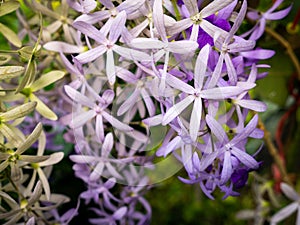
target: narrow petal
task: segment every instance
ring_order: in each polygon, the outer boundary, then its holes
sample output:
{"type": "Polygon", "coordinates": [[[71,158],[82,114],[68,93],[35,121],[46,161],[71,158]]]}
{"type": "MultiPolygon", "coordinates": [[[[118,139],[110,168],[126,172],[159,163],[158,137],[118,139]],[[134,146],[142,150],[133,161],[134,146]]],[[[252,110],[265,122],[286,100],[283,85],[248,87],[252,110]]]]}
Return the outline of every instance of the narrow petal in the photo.
{"type": "Polygon", "coordinates": [[[93,39],[99,43],[104,44],[106,43],[106,37],[96,28],[90,24],[80,21],[72,23],[74,24],[72,25],[82,33],[93,39]]]}
{"type": "Polygon", "coordinates": [[[43,45],[44,48],[50,51],[61,52],[69,54],[76,53],[81,53],[83,51],[83,47],[59,41],[52,41],[43,45]]]}
{"type": "Polygon", "coordinates": [[[107,49],[106,46],[102,45],[100,45],[96,47],[87,51],[82,53],[75,57],[79,62],[83,64],[93,61],[105,53],[107,49]]]}
{"type": "Polygon", "coordinates": [[[172,121],[174,119],[185,109],[194,101],[195,97],[191,95],[190,95],[178,103],[172,106],[166,113],[163,118],[162,125],[166,125],[172,121]]]}
{"type": "Polygon", "coordinates": [[[257,114],[253,116],[253,117],[247,125],[243,130],[244,131],[240,133],[231,140],[231,144],[234,145],[241,141],[242,140],[248,137],[253,131],[256,127],[258,122],[258,116],[257,114]]]}
{"type": "Polygon", "coordinates": [[[21,154],[25,151],[35,143],[39,137],[42,131],[42,125],[43,124],[39,123],[37,125],[30,135],[26,138],[25,142],[22,143],[18,148],[16,152],[16,154],[21,154]]]}
{"type": "Polygon", "coordinates": [[[242,52],[252,50],[255,46],[256,42],[252,40],[239,40],[229,45],[228,44],[229,51],[227,52],[233,53],[242,52]]]}
{"type": "Polygon", "coordinates": [[[182,91],[182,92],[190,94],[194,94],[195,93],[195,89],[191,86],[184,82],[172,75],[168,73],[166,75],[166,82],[171,86],[177,89],[182,91]]]}
{"type": "Polygon", "coordinates": [[[142,49],[160,49],[166,47],[166,43],[163,42],[159,40],[152,38],[134,38],[129,44],[135,48],[142,49]]]}
{"type": "Polygon", "coordinates": [[[106,68],[106,74],[110,85],[113,85],[115,83],[116,77],[116,73],[114,59],[113,51],[110,49],[107,50],[106,68]]]}
{"type": "Polygon", "coordinates": [[[256,49],[251,51],[241,52],[240,54],[244,57],[252,59],[268,59],[272,57],[275,53],[276,52],[272,50],[260,49],[256,49]]]}
{"type": "Polygon", "coordinates": [[[202,99],[198,97],[196,97],[194,103],[193,108],[190,120],[190,134],[192,141],[196,141],[196,139],[197,139],[200,126],[202,114],[202,99]]]}
{"type": "Polygon", "coordinates": [[[98,114],[96,117],[95,131],[96,137],[101,143],[104,139],[104,131],[103,118],[101,114],[98,114]]]}
{"type": "Polygon", "coordinates": [[[137,100],[140,94],[140,93],[139,89],[135,89],[133,93],[131,94],[129,98],[128,97],[119,108],[117,112],[117,116],[119,116],[125,113],[126,112],[136,104],[136,100],[137,100]]]}
{"type": "Polygon", "coordinates": [[[158,33],[162,39],[162,41],[167,42],[167,38],[165,26],[164,22],[163,5],[162,0],[154,0],[153,7],[153,12],[152,17],[154,25],[158,33]]]}
{"type": "Polygon", "coordinates": [[[43,188],[45,192],[46,198],[48,200],[50,200],[51,191],[50,190],[50,186],[48,180],[46,176],[41,168],[38,168],[37,170],[39,177],[40,181],[41,180],[43,188]]]}
{"type": "Polygon", "coordinates": [[[113,218],[116,220],[120,220],[124,217],[127,212],[127,207],[124,206],[120,208],[115,212],[114,211],[113,218]]]}
{"type": "Polygon", "coordinates": [[[52,153],[48,159],[44,161],[39,163],[39,166],[42,167],[53,165],[58,163],[63,159],[64,155],[64,153],[62,152],[54,152],[56,153],[52,153]]]}
{"type": "Polygon", "coordinates": [[[96,112],[94,110],[91,110],[83,112],[78,115],[74,115],[73,119],[72,120],[70,125],[68,125],[72,128],[77,128],[81,127],[91,119],[96,116],[96,112]]]}
{"type": "Polygon", "coordinates": [[[294,201],[299,201],[300,198],[297,192],[289,185],[285,183],[281,183],[280,186],[281,189],[286,196],[290,199],[294,201]]]}
{"type": "Polygon", "coordinates": [[[198,55],[195,66],[194,79],[195,84],[194,85],[196,89],[202,89],[204,79],[207,67],[208,59],[210,51],[210,45],[208,44],[201,49],[198,55]]]}
{"type": "Polygon", "coordinates": [[[41,76],[41,77],[34,81],[34,83],[30,86],[33,92],[34,92],[43,88],[63,78],[65,74],[65,72],[58,70],[52,70],[52,71],[45,74],[41,76]]]}
{"type": "Polygon", "coordinates": [[[237,73],[232,61],[228,53],[226,53],[225,56],[225,62],[228,74],[230,84],[231,84],[235,85],[237,81],[237,73]]]}
{"type": "Polygon", "coordinates": [[[116,167],[112,166],[110,163],[106,163],[106,167],[109,173],[114,177],[118,179],[122,180],[124,179],[118,171],[117,173],[116,167]]]}
{"type": "Polygon", "coordinates": [[[288,14],[290,11],[292,7],[292,5],[287,8],[283,10],[277,12],[265,14],[264,17],[269,20],[279,20],[283,18],[288,15],[288,14]]]}
{"type": "Polygon", "coordinates": [[[239,159],[243,164],[249,168],[253,169],[257,169],[259,165],[257,161],[251,156],[247,153],[235,147],[232,147],[231,153],[239,159]]]}
{"type": "Polygon", "coordinates": [[[168,26],[167,33],[168,35],[173,36],[175,34],[177,34],[188,28],[193,25],[193,23],[190,18],[186,18],[186,19],[181,20],[175,23],[173,26],[169,27],[168,26]]]}
{"type": "Polygon", "coordinates": [[[151,98],[145,88],[143,88],[139,91],[141,91],[141,94],[144,101],[150,117],[154,116],[155,114],[156,108],[151,98]]]}
{"type": "Polygon", "coordinates": [[[190,53],[195,51],[198,47],[198,43],[196,41],[184,40],[179,40],[181,41],[177,41],[168,43],[168,50],[173,53],[184,54],[190,53]]]}
{"type": "Polygon", "coordinates": [[[114,45],[113,48],[114,51],[120,55],[128,59],[130,59],[136,61],[152,61],[149,55],[143,52],[139,51],[129,48],[122,47],[117,45],[114,45]]]}
{"type": "Polygon", "coordinates": [[[225,40],[226,43],[228,43],[232,37],[230,34],[232,34],[232,35],[237,32],[237,31],[240,27],[245,17],[247,10],[247,1],[243,1],[243,3],[237,17],[236,18],[228,36],[225,40]]]}
{"type": "Polygon", "coordinates": [[[96,166],[93,170],[89,177],[90,180],[93,181],[97,181],[99,179],[103,172],[104,168],[104,163],[102,162],[98,162],[96,166]]]}
{"type": "Polygon", "coordinates": [[[114,141],[114,139],[112,133],[108,133],[105,137],[102,147],[101,152],[101,156],[107,158],[109,158],[109,155],[113,147],[114,141]]]}
{"type": "Polygon", "coordinates": [[[224,53],[221,53],[218,59],[217,65],[216,66],[214,70],[210,81],[209,80],[208,88],[211,88],[216,86],[221,76],[223,64],[224,62],[224,53]]]}
{"type": "Polygon", "coordinates": [[[95,103],[90,100],[90,99],[73,88],[68,85],[65,85],[64,88],[65,91],[68,96],[74,101],[78,103],[88,107],[92,109],[93,108],[95,103]]]}
{"type": "Polygon", "coordinates": [[[245,108],[250,109],[257,112],[263,112],[267,110],[267,105],[264,103],[260,101],[247,99],[242,99],[235,102],[241,106],[241,107],[245,108]]]}
{"type": "Polygon", "coordinates": [[[224,154],[223,169],[222,167],[221,177],[220,181],[221,185],[225,184],[230,178],[233,172],[231,160],[231,155],[229,151],[226,151],[224,154]]]}
{"type": "Polygon", "coordinates": [[[190,14],[190,16],[192,16],[198,13],[198,8],[197,1],[191,0],[183,0],[184,4],[188,10],[188,11],[190,14]]]}
{"type": "Polygon", "coordinates": [[[125,27],[126,19],[127,16],[125,11],[121,11],[115,18],[112,23],[111,26],[109,36],[109,40],[112,42],[110,43],[115,43],[120,36],[124,27],[125,27]]]}
{"type": "Polygon", "coordinates": [[[199,171],[204,171],[206,168],[212,164],[219,154],[219,151],[216,151],[212,152],[212,153],[202,157],[199,168],[201,170],[199,171]]]}
{"type": "Polygon", "coordinates": [[[238,95],[244,90],[239,87],[235,86],[228,86],[226,87],[214,88],[201,91],[200,96],[203,98],[208,99],[223,100],[233,96],[238,95]]]}
{"type": "Polygon", "coordinates": [[[283,220],[288,217],[297,210],[299,203],[295,202],[292,203],[282,209],[274,215],[271,218],[271,223],[277,223],[283,220]]]}
{"type": "Polygon", "coordinates": [[[162,156],[166,157],[167,155],[175,150],[180,147],[181,137],[179,136],[177,136],[171,140],[167,145],[161,147],[156,151],[156,155],[160,157],[162,156]]]}
{"type": "Polygon", "coordinates": [[[228,5],[234,1],[235,0],[215,0],[209,4],[200,11],[202,18],[205,18],[213,14],[214,14],[228,5]]]}
{"type": "Polygon", "coordinates": [[[105,119],[114,127],[120,130],[125,131],[131,131],[134,129],[132,128],[126,124],[121,122],[115,118],[111,115],[106,112],[103,111],[102,114],[105,119]]]}
{"type": "Polygon", "coordinates": [[[220,142],[222,144],[223,144],[229,141],[228,137],[227,137],[226,133],[221,124],[214,119],[211,115],[207,114],[206,116],[206,120],[207,124],[211,130],[212,132],[220,142]]]}
{"type": "Polygon", "coordinates": [[[276,0],[273,4],[266,12],[267,13],[273,12],[277,7],[279,7],[284,0],[276,0]]]}
{"type": "Polygon", "coordinates": [[[89,24],[93,24],[109,18],[110,16],[110,12],[108,10],[104,10],[102,11],[97,11],[93,13],[80,15],[80,16],[76,18],[75,23],[80,22],[84,22],[89,24]]]}

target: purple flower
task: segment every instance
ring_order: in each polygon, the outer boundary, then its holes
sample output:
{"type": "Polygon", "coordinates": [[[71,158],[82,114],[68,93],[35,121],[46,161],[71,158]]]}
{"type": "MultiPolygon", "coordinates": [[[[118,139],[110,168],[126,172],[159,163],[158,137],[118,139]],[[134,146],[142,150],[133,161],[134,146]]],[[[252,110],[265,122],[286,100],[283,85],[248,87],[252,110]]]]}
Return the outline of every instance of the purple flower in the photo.
{"type": "Polygon", "coordinates": [[[218,87],[214,88],[206,89],[203,88],[204,84],[204,80],[206,72],[207,62],[209,54],[210,46],[206,45],[205,47],[201,49],[196,61],[194,79],[194,87],[191,86],[176,78],[171,75],[167,74],[166,80],[169,85],[189,95],[179,102],[173,105],[166,113],[163,118],[162,124],[165,125],[169,123],[181,113],[185,109],[193,102],[194,102],[193,108],[190,121],[190,134],[193,141],[195,141],[198,135],[198,131],[200,126],[202,114],[202,101],[205,99],[216,100],[220,100],[228,98],[228,97],[240,94],[244,90],[237,86],[218,87]]]}
{"type": "Polygon", "coordinates": [[[251,34],[249,38],[251,40],[256,40],[260,38],[263,35],[267,20],[279,20],[285,17],[290,11],[292,7],[292,5],[285,9],[280,11],[274,12],[281,4],[284,0],[277,0],[272,6],[272,7],[265,12],[252,11],[247,14],[248,18],[257,21],[256,25],[248,32],[246,32],[243,36],[251,34]]]}

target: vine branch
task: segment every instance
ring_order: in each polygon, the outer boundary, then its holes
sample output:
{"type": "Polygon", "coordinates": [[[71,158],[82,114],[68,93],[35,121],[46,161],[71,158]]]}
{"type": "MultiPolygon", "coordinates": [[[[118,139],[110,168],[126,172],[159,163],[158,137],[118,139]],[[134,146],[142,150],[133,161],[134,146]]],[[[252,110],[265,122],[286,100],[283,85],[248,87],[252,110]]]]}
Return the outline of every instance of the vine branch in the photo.
{"type": "Polygon", "coordinates": [[[287,172],[282,158],[280,157],[279,152],[278,150],[274,144],[272,139],[271,134],[266,128],[264,124],[260,119],[259,121],[259,126],[264,132],[264,140],[266,144],[268,150],[270,154],[273,158],[275,163],[278,167],[279,170],[282,177],[282,180],[290,185],[292,185],[292,182],[291,182],[287,172]]]}
{"type": "Polygon", "coordinates": [[[288,41],[282,36],[278,33],[272,29],[268,27],[265,27],[265,31],[275,39],[284,47],[285,47],[290,58],[297,72],[298,79],[300,80],[300,64],[298,59],[292,47],[288,41]]]}

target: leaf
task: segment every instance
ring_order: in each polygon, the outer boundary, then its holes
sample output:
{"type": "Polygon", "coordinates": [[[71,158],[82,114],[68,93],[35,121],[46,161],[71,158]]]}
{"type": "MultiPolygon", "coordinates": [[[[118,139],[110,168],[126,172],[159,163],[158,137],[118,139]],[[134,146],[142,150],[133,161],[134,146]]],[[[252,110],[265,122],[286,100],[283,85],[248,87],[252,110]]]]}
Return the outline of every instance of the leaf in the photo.
{"type": "Polygon", "coordinates": [[[11,1],[7,1],[0,4],[0,17],[4,15],[8,14],[14,11],[20,7],[20,3],[18,1],[12,0],[11,1]]]}
{"type": "Polygon", "coordinates": [[[8,79],[16,77],[21,75],[24,71],[25,70],[24,67],[20,66],[0,66],[0,80],[8,79]]]}
{"type": "Polygon", "coordinates": [[[52,71],[43,75],[32,84],[31,87],[32,91],[34,92],[43,88],[53,83],[62,78],[65,74],[65,72],[57,70],[53,71],[52,71]]]}
{"type": "Polygon", "coordinates": [[[17,47],[21,47],[22,45],[22,43],[18,36],[15,33],[15,32],[6,26],[4,24],[0,23],[0,31],[7,40],[15,46],[17,47]]]}

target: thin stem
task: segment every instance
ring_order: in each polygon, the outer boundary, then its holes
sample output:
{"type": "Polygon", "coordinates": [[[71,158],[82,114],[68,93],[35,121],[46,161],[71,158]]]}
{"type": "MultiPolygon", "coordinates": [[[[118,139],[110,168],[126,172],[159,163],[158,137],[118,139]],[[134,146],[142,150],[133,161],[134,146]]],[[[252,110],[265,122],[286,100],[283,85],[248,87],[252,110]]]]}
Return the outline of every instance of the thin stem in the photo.
{"type": "Polygon", "coordinates": [[[294,52],[292,47],[288,41],[282,36],[278,33],[272,29],[268,27],[265,27],[265,31],[274,38],[283,46],[285,47],[289,56],[291,60],[294,65],[297,72],[298,79],[300,80],[300,64],[295,53],[294,52]]]}
{"type": "MultiPolygon", "coordinates": [[[[178,8],[177,1],[175,0],[170,1],[172,2],[172,5],[174,9],[175,15],[175,17],[177,21],[181,20],[181,16],[180,12],[178,8]]],[[[183,38],[186,39],[186,35],[185,31],[182,31],[183,38]]]]}
{"type": "Polygon", "coordinates": [[[18,54],[18,51],[12,50],[0,50],[0,53],[7,54],[18,54]]]}
{"type": "Polygon", "coordinates": [[[275,145],[274,144],[272,139],[271,134],[266,128],[264,124],[260,119],[259,122],[259,126],[264,132],[264,140],[266,144],[268,150],[270,154],[273,158],[276,165],[277,165],[281,175],[284,182],[289,183],[287,184],[292,185],[291,181],[290,180],[283,161],[279,154],[279,152],[275,145]]]}

